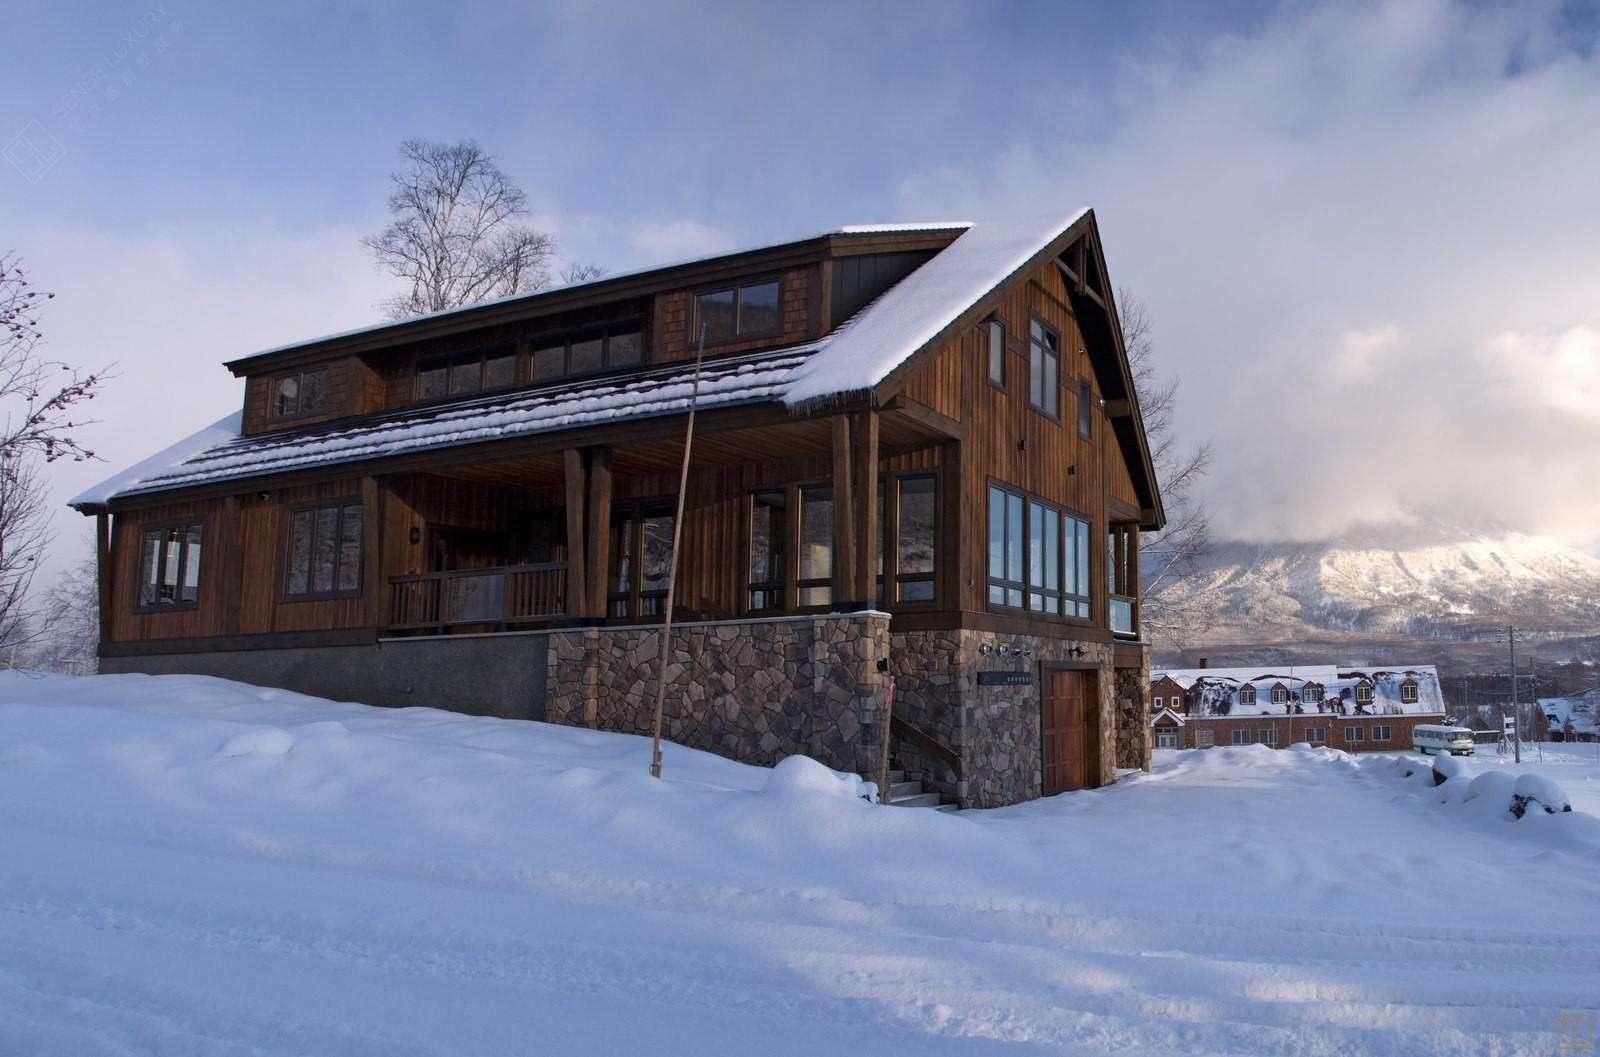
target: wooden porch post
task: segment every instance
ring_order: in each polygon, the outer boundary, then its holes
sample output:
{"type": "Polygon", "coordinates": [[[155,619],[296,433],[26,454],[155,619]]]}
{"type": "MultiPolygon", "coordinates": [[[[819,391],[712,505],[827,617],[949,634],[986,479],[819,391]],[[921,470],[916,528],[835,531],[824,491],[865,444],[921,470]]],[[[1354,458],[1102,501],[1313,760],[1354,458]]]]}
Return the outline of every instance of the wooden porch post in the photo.
{"type": "Polygon", "coordinates": [[[589,469],[587,502],[586,567],[589,577],[588,614],[593,617],[604,617],[607,610],[607,586],[609,559],[609,540],[613,491],[612,450],[608,447],[597,447],[591,453],[589,469]]]}
{"type": "Polygon", "coordinates": [[[99,614],[99,638],[103,642],[108,640],[112,622],[113,604],[113,550],[111,540],[110,515],[102,510],[96,517],[96,534],[99,614]]]}
{"type": "Polygon", "coordinates": [[[580,449],[570,448],[564,451],[565,503],[568,572],[566,609],[569,616],[581,619],[590,617],[589,606],[590,595],[585,563],[586,527],[585,509],[587,478],[584,455],[580,449]]]}
{"type": "Polygon", "coordinates": [[[388,623],[386,602],[388,587],[384,577],[383,551],[385,532],[385,486],[376,476],[362,477],[361,488],[363,515],[363,560],[362,579],[367,625],[378,629],[388,623]]]}
{"type": "Polygon", "coordinates": [[[833,415],[832,545],[831,582],[832,608],[837,611],[853,607],[851,593],[855,586],[854,507],[852,500],[852,461],[850,421],[847,412],[833,415]]]}
{"type": "Polygon", "coordinates": [[[244,559],[240,544],[243,537],[239,498],[235,495],[227,495],[223,502],[221,554],[220,568],[223,578],[223,626],[225,634],[238,634],[240,630],[240,604],[244,559]]]}
{"type": "MultiPolygon", "coordinates": [[[[869,409],[857,415],[854,432],[856,472],[855,489],[855,532],[856,546],[854,587],[852,598],[859,608],[870,609],[876,607],[876,586],[878,545],[881,541],[878,498],[878,452],[879,420],[877,411],[869,409]]],[[[884,554],[885,604],[891,599],[894,555],[886,549],[884,554]]],[[[885,496],[886,502],[893,502],[893,497],[885,496]]]]}

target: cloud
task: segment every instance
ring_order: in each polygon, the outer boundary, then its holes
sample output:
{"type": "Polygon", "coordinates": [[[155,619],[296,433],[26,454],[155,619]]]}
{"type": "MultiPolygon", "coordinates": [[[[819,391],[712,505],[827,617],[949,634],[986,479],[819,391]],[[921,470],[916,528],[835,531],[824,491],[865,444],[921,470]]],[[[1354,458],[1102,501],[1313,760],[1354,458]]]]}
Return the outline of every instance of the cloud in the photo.
{"type": "Polygon", "coordinates": [[[1407,0],[1387,4],[1288,6],[1268,16],[1256,31],[1128,54],[1112,82],[1105,133],[1046,142],[1022,137],[988,164],[948,165],[906,178],[899,191],[908,212],[992,214],[997,201],[1096,205],[1114,281],[1133,290],[1151,311],[1158,354],[1184,382],[1178,426],[1186,436],[1214,440],[1211,509],[1220,534],[1246,538],[1314,537],[1422,511],[1467,522],[1491,518],[1584,545],[1600,540],[1600,488],[1595,488],[1593,317],[1600,280],[1600,211],[1594,208],[1593,175],[1600,167],[1600,60],[1568,45],[1558,13],[1533,5],[1463,5],[1407,0]]]}

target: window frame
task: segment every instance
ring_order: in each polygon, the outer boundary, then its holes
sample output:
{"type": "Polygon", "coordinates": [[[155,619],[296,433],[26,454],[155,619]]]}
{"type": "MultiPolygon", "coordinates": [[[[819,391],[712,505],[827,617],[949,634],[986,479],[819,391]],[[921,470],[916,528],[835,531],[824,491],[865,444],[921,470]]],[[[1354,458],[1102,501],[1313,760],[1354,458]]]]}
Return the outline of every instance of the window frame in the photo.
{"type": "Polygon", "coordinates": [[[645,589],[643,585],[643,561],[645,521],[663,517],[676,518],[676,501],[668,495],[648,498],[614,503],[609,513],[608,534],[609,545],[604,573],[606,585],[606,608],[604,620],[625,623],[653,623],[664,619],[666,588],[645,589]],[[620,539],[619,521],[630,522],[627,558],[630,562],[628,586],[619,590],[616,585],[617,547],[620,539]],[[618,602],[625,603],[626,612],[614,612],[618,602]],[[646,602],[654,603],[655,612],[646,613],[646,602]]]}
{"type": "Polygon", "coordinates": [[[1393,740],[1393,728],[1391,724],[1375,724],[1372,728],[1372,736],[1370,740],[1375,743],[1380,742],[1389,742],[1393,740]]]}
{"type": "MultiPolygon", "coordinates": [[[[209,548],[206,542],[206,522],[204,518],[190,517],[139,524],[136,536],[138,550],[134,564],[135,589],[132,593],[132,611],[140,615],[194,610],[198,608],[203,587],[200,577],[204,575],[206,554],[209,548]],[[176,582],[179,588],[179,598],[171,602],[145,603],[141,601],[144,589],[144,549],[148,535],[155,533],[165,533],[175,529],[181,533],[179,560],[176,582]],[[197,528],[200,538],[200,572],[196,577],[194,601],[182,601],[181,594],[184,576],[188,568],[190,547],[187,537],[189,528],[197,528]]],[[[156,568],[156,586],[160,586],[166,564],[167,551],[162,546],[156,568]]]]}
{"type": "MultiPolygon", "coordinates": [[[[1061,392],[1062,386],[1061,363],[1061,333],[1036,313],[1029,313],[1028,355],[1029,389],[1027,396],[1029,408],[1056,423],[1061,423],[1061,392]],[[1034,402],[1034,382],[1036,371],[1042,373],[1044,359],[1047,355],[1054,360],[1054,409],[1034,402]],[[1039,346],[1042,350],[1038,367],[1035,366],[1033,351],[1036,346],[1033,330],[1035,323],[1047,334],[1055,338],[1054,348],[1039,346]]],[[[1042,378],[1040,384],[1040,396],[1043,400],[1047,395],[1042,378]]]]}
{"type": "Polygon", "coordinates": [[[785,283],[782,274],[777,274],[696,288],[690,291],[690,325],[687,337],[688,346],[693,349],[699,338],[702,318],[700,301],[702,297],[732,290],[734,294],[733,313],[734,328],[732,335],[725,337],[713,337],[708,333],[705,340],[706,348],[780,336],[783,330],[783,310],[785,283]],[[777,304],[774,323],[771,328],[757,331],[740,331],[740,320],[744,289],[775,284],[777,288],[777,304]]]}
{"type": "Polygon", "coordinates": [[[1307,744],[1327,744],[1327,727],[1306,727],[1303,731],[1307,744]]]}
{"type": "MultiPolygon", "coordinates": [[[[794,512],[794,494],[789,486],[754,489],[747,494],[747,524],[745,558],[746,585],[745,598],[745,612],[749,614],[781,614],[787,612],[791,596],[790,588],[792,520],[794,512]],[[765,495],[783,495],[782,507],[768,507],[781,516],[782,525],[780,545],[775,560],[778,576],[757,581],[754,575],[755,541],[755,513],[758,497],[765,495]],[[777,604],[758,607],[754,605],[753,599],[758,591],[777,598],[777,604]]],[[[769,563],[775,561],[771,556],[772,549],[769,544],[769,563]]]]}
{"type": "Polygon", "coordinates": [[[272,421],[287,421],[327,413],[333,410],[330,394],[331,364],[323,363],[274,373],[270,377],[268,395],[268,418],[272,421]],[[306,388],[305,376],[318,373],[323,375],[321,406],[309,410],[304,407],[304,395],[306,388]],[[295,409],[291,411],[279,411],[278,406],[278,393],[280,385],[293,377],[298,384],[295,409]]]}
{"type": "Polygon", "coordinates": [[[1401,704],[1414,704],[1419,702],[1419,687],[1417,683],[1408,681],[1401,684],[1401,704]]]}
{"type": "Polygon", "coordinates": [[[1257,703],[1257,693],[1256,688],[1252,685],[1246,685],[1239,688],[1239,703],[1241,707],[1249,706],[1254,707],[1257,703]]]}
{"type": "Polygon", "coordinates": [[[366,535],[369,528],[367,521],[368,514],[359,494],[339,498],[304,502],[289,506],[284,523],[283,573],[280,579],[280,600],[285,603],[314,602],[362,597],[365,583],[366,535]],[[307,568],[307,592],[292,593],[289,588],[290,578],[293,574],[294,523],[297,515],[309,511],[314,512],[332,508],[338,511],[334,533],[334,589],[327,591],[314,591],[317,517],[312,518],[313,533],[309,550],[311,564],[307,568]],[[343,537],[346,511],[352,507],[361,510],[362,530],[356,540],[356,586],[352,589],[338,589],[339,550],[343,537]]]}
{"type": "Polygon", "coordinates": [[[413,379],[414,402],[420,404],[433,404],[472,399],[478,396],[504,392],[522,385],[522,356],[516,343],[505,342],[449,353],[440,353],[419,357],[414,364],[413,379]],[[478,387],[470,392],[449,393],[451,373],[456,366],[476,361],[478,368],[478,387]],[[483,381],[487,363],[491,359],[508,358],[513,361],[512,380],[508,383],[491,387],[485,386],[483,381]],[[425,371],[441,367],[445,369],[445,395],[430,397],[423,395],[422,378],[425,371]]]}
{"type": "Polygon", "coordinates": [[[1301,703],[1306,705],[1321,704],[1324,700],[1324,690],[1321,684],[1307,684],[1302,688],[1300,695],[1301,703]],[[1315,697],[1310,696],[1314,691],[1315,697]]]}
{"type": "Polygon", "coordinates": [[[524,341],[527,364],[525,385],[534,386],[558,385],[574,380],[611,375],[645,367],[651,362],[646,339],[647,330],[643,318],[607,322],[528,335],[524,341]],[[598,335],[601,341],[601,368],[574,372],[572,365],[572,348],[575,343],[591,339],[598,335]],[[612,362],[612,340],[618,336],[632,333],[639,334],[639,357],[633,363],[617,364],[612,362]],[[558,344],[561,350],[561,371],[555,377],[539,377],[537,352],[553,348],[558,344]]]}
{"type": "Polygon", "coordinates": [[[1007,389],[1009,380],[1007,329],[1005,323],[997,317],[985,321],[982,327],[986,337],[988,360],[986,371],[988,381],[991,386],[1004,393],[1007,389]],[[999,378],[995,376],[996,366],[999,370],[999,378]],[[998,350],[996,346],[996,336],[998,332],[998,350]]]}
{"type": "Polygon", "coordinates": [[[1371,704],[1374,699],[1374,691],[1371,684],[1358,684],[1354,689],[1354,695],[1353,699],[1356,704],[1371,704]]]}
{"type": "Polygon", "coordinates": [[[1178,731],[1174,728],[1157,728],[1155,737],[1156,741],[1155,748],[1169,748],[1174,749],[1179,748],[1178,731]]]}
{"type": "Polygon", "coordinates": [[[942,489],[939,473],[927,470],[911,470],[886,474],[880,480],[880,513],[878,557],[880,561],[877,574],[878,592],[876,604],[893,608],[928,609],[936,608],[940,602],[941,534],[943,527],[943,512],[941,508],[942,489]],[[903,535],[900,530],[902,489],[906,480],[924,480],[932,484],[932,571],[925,573],[902,573],[899,568],[903,535]],[[929,583],[933,589],[930,597],[923,599],[906,599],[901,597],[901,586],[908,583],[929,583]]]}
{"type": "Polygon", "coordinates": [[[792,579],[793,589],[790,612],[799,613],[831,612],[836,600],[833,596],[833,571],[837,556],[834,552],[834,532],[839,514],[837,490],[831,478],[817,481],[794,484],[793,492],[792,546],[794,550],[792,579]],[[827,489],[830,512],[828,547],[829,573],[824,577],[802,577],[806,495],[827,489]],[[802,604],[803,593],[808,590],[826,590],[827,602],[802,604]]]}
{"type": "Polygon", "coordinates": [[[1214,731],[1207,729],[1202,730],[1197,730],[1195,736],[1195,748],[1211,748],[1215,746],[1215,738],[1214,731]]]}
{"type": "Polygon", "coordinates": [[[1348,726],[1343,729],[1344,739],[1347,744],[1357,744],[1366,742],[1366,729],[1364,725],[1358,726],[1348,726]]]}
{"type": "MultiPolygon", "coordinates": [[[[1093,552],[1094,527],[1092,518],[992,477],[986,481],[984,584],[983,597],[986,608],[997,608],[1026,615],[1031,619],[1048,619],[1076,625],[1094,625],[1095,616],[1093,588],[1094,557],[1093,552]],[[1021,580],[994,577],[991,566],[993,502],[996,493],[1021,500],[1021,536],[1021,580]],[[1035,506],[1054,513],[1056,520],[1057,581],[1053,591],[1048,584],[1036,586],[1030,581],[1033,568],[1032,541],[1032,511],[1035,506]],[[1033,594],[1059,600],[1058,611],[1032,608],[1033,594]],[[1013,604],[1008,600],[1015,591],[1021,591],[1021,603],[1013,604]],[[1005,601],[995,601],[993,593],[998,587],[1005,601]],[[1080,556],[1078,548],[1081,540],[1088,552],[1080,556]]],[[[1005,548],[1002,567],[1008,571],[1012,564],[1009,550],[1014,537],[1009,522],[1011,507],[1006,503],[1005,548]]]]}
{"type": "Polygon", "coordinates": [[[1088,379],[1079,377],[1078,381],[1077,410],[1078,420],[1077,424],[1079,438],[1083,440],[1093,440],[1093,421],[1092,417],[1094,396],[1092,384],[1088,379]]]}
{"type": "Polygon", "coordinates": [[[1249,728],[1235,728],[1231,730],[1230,743],[1231,746],[1242,746],[1255,744],[1254,737],[1254,731],[1249,728]]]}
{"type": "Polygon", "coordinates": [[[1289,692],[1286,688],[1276,686],[1271,689],[1270,700],[1272,705],[1287,705],[1289,702],[1289,692]]]}
{"type": "Polygon", "coordinates": [[[1277,744],[1277,731],[1276,727],[1264,727],[1257,730],[1257,743],[1275,747],[1277,744]]]}

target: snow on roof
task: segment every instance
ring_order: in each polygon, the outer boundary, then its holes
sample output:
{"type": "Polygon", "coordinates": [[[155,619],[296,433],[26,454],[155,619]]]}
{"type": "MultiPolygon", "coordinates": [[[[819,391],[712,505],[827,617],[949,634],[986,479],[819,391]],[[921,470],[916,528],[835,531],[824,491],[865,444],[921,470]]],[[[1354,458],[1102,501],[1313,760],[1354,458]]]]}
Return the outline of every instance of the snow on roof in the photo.
{"type": "Polygon", "coordinates": [[[1569,724],[1573,733],[1584,734],[1593,734],[1597,732],[1597,716],[1600,712],[1600,690],[1594,690],[1575,697],[1538,698],[1538,707],[1546,717],[1550,730],[1566,730],[1569,724]]]}
{"type": "Polygon", "coordinates": [[[1085,208],[1047,223],[998,222],[976,224],[857,314],[849,326],[836,332],[826,348],[794,376],[783,397],[790,407],[870,389],[1023,265],[1089,211],[1085,208]]]}
{"type": "Polygon", "coordinates": [[[1223,668],[1151,670],[1151,686],[1168,677],[1190,693],[1185,704],[1191,718],[1234,716],[1307,715],[1325,714],[1351,716],[1416,715],[1442,715],[1446,709],[1435,666],[1423,665],[1357,669],[1323,665],[1297,665],[1290,667],[1223,668]],[[1289,691],[1289,702],[1273,704],[1268,689],[1280,684],[1289,691]],[[1373,701],[1357,704],[1354,690],[1363,683],[1373,687],[1373,701]],[[1239,693],[1247,683],[1257,691],[1253,704],[1243,704],[1239,693]],[[1415,701],[1405,701],[1402,688],[1408,681],[1417,685],[1415,701]],[[1321,687],[1322,694],[1304,702],[1301,696],[1307,686],[1321,687]]]}
{"type": "MultiPolygon", "coordinates": [[[[337,428],[240,438],[237,414],[73,499],[71,506],[99,505],[114,497],[444,447],[687,410],[692,383],[693,365],[678,363],[668,369],[575,383],[509,396],[505,394],[452,403],[337,428]]],[[[698,404],[702,408],[775,401],[792,371],[817,351],[817,342],[778,351],[706,361],[700,381],[698,404]]]]}

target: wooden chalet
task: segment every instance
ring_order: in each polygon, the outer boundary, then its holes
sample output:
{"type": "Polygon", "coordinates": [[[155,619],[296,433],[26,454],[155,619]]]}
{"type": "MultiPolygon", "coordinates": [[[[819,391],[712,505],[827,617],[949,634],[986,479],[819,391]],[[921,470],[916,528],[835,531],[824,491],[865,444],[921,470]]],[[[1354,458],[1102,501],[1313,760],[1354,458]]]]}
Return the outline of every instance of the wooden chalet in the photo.
{"type": "Polygon", "coordinates": [[[244,383],[243,410],[72,501],[98,520],[103,672],[200,672],[374,704],[421,704],[624,731],[648,730],[696,336],[706,333],[669,662],[668,737],[758,764],[803,752],[839,769],[875,772],[888,682],[896,681],[892,734],[897,764],[955,803],[988,806],[1113,781],[1118,768],[1148,765],[1148,652],[1139,627],[1139,535],[1164,521],[1095,220],[1089,211],[1041,225],[930,224],[841,229],[793,242],[563,287],[284,346],[226,364],[244,383]]]}

